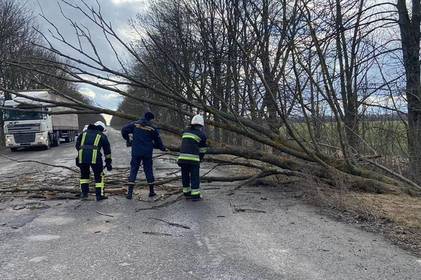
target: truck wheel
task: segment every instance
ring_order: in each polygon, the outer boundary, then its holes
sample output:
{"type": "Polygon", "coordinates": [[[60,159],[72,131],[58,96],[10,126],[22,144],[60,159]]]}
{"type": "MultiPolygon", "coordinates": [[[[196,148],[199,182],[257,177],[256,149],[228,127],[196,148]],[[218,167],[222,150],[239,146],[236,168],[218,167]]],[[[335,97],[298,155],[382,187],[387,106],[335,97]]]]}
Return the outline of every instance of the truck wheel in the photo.
{"type": "Polygon", "coordinates": [[[52,137],[51,146],[56,147],[60,145],[60,141],[59,134],[58,132],[55,133],[50,136],[52,137]]]}
{"type": "Polygon", "coordinates": [[[17,150],[17,148],[10,148],[11,152],[16,152],[17,150]]]}
{"type": "Polygon", "coordinates": [[[72,131],[69,135],[69,136],[66,140],[66,142],[71,143],[69,142],[73,142],[75,137],[75,133],[73,132],[72,131]]]}
{"type": "Polygon", "coordinates": [[[50,136],[49,138],[48,136],[47,140],[47,144],[44,148],[45,150],[49,150],[51,146],[50,136]]]}

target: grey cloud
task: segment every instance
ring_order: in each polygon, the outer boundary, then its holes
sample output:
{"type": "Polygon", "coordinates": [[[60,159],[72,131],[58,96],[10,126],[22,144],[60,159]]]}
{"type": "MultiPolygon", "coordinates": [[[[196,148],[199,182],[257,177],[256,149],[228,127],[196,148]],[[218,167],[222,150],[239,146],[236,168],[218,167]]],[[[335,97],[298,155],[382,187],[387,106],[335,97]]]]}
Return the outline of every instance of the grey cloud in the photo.
{"type": "MultiPolygon", "coordinates": [[[[27,3],[28,8],[32,9],[38,25],[40,29],[44,34],[48,34],[48,30],[53,28],[39,15],[42,13],[57,26],[61,33],[69,40],[74,43],[77,42],[74,30],[66,19],[61,14],[57,0],[28,0],[27,3]]],[[[134,18],[138,14],[145,10],[147,6],[148,0],[136,1],[98,0],[101,6],[102,13],[106,19],[112,23],[113,27],[116,31],[128,28],[130,18],[134,18]]],[[[79,12],[66,6],[65,4],[60,3],[66,16],[74,20],[79,24],[88,27],[98,50],[105,64],[112,68],[120,68],[118,62],[114,57],[113,51],[108,45],[100,29],[95,26],[79,12]]],[[[102,98],[107,96],[107,91],[101,90],[88,85],[83,85],[83,87],[93,89],[97,94],[95,102],[105,107],[114,108],[118,105],[119,99],[113,98],[102,98]]],[[[79,54],[67,46],[56,44],[55,46],[62,51],[75,57],[81,58],[79,54]]],[[[129,57],[124,55],[123,48],[118,48],[118,52],[123,55],[122,57],[124,61],[129,61],[129,57]]],[[[97,5],[95,0],[86,0],[87,3],[95,7],[97,5]]],[[[81,1],[75,0],[68,0],[71,2],[76,3],[81,5],[81,1]]]]}

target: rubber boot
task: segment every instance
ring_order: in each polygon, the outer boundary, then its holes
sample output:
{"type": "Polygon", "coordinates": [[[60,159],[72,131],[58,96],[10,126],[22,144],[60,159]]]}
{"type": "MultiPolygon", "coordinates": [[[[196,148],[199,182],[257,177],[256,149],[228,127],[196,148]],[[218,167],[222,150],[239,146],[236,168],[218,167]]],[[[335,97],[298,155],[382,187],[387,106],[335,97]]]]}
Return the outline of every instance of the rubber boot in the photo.
{"type": "Polygon", "coordinates": [[[198,201],[202,200],[202,198],[200,192],[194,191],[192,190],[191,196],[190,196],[192,201],[198,201]]]}
{"type": "Polygon", "coordinates": [[[96,194],[96,201],[100,201],[106,199],[108,199],[108,197],[103,195],[102,192],[101,188],[96,188],[95,192],[96,194]]]}
{"type": "Polygon", "coordinates": [[[153,197],[157,195],[156,194],[154,190],[154,186],[155,185],[151,184],[149,186],[149,197],[153,197]]]}
{"type": "Polygon", "coordinates": [[[191,188],[189,187],[183,187],[182,192],[183,190],[183,194],[186,199],[191,199],[191,188]]]}
{"type": "Polygon", "coordinates": [[[89,190],[89,185],[81,185],[81,199],[86,199],[88,198],[89,190]]]}
{"type": "Polygon", "coordinates": [[[132,199],[133,191],[134,187],[132,186],[128,186],[128,189],[126,198],[128,199],[132,199]]]}

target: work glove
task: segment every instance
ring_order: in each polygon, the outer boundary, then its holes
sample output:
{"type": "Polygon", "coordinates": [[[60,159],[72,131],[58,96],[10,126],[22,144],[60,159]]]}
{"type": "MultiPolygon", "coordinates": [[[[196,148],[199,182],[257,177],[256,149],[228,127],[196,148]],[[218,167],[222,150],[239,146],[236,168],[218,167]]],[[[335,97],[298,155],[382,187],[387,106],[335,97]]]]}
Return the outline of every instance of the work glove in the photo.
{"type": "Polygon", "coordinates": [[[105,162],[105,164],[107,171],[112,171],[112,163],[111,165],[112,161],[111,159],[106,159],[105,162]]]}
{"type": "Polygon", "coordinates": [[[112,171],[112,167],[111,163],[106,163],[106,167],[107,171],[112,171]]]}
{"type": "Polygon", "coordinates": [[[133,134],[129,134],[127,139],[126,141],[126,145],[127,147],[131,147],[133,143],[133,134]]]}

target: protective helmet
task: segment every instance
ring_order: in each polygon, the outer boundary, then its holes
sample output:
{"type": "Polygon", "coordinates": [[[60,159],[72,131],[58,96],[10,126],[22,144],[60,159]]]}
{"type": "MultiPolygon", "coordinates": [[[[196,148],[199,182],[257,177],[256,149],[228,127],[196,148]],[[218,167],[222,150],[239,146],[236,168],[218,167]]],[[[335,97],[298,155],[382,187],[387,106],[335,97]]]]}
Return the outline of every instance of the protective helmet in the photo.
{"type": "Polygon", "coordinates": [[[148,121],[152,120],[153,118],[154,120],[154,114],[151,112],[147,112],[144,114],[144,118],[148,121]]]}
{"type": "Polygon", "coordinates": [[[204,119],[202,115],[198,114],[194,116],[191,121],[191,125],[199,125],[204,126],[204,119]]]}
{"type": "Polygon", "coordinates": [[[98,127],[100,127],[100,130],[101,128],[104,133],[106,130],[106,125],[101,121],[96,121],[94,125],[98,127]]]}

